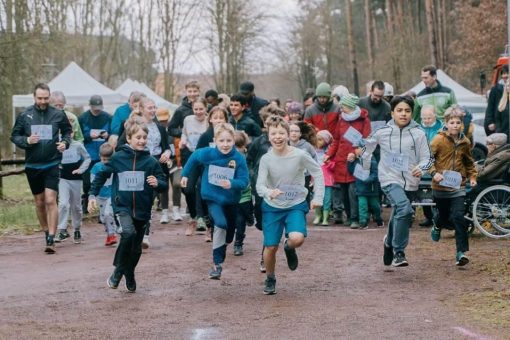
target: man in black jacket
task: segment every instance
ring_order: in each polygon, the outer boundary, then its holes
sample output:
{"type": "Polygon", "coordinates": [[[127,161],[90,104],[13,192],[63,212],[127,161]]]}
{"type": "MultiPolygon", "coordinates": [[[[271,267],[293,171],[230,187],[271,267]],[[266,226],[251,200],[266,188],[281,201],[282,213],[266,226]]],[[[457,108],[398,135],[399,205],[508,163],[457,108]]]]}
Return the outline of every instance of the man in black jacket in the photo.
{"type": "Polygon", "coordinates": [[[246,97],[246,107],[245,111],[248,116],[258,124],[262,129],[263,123],[260,117],[259,113],[260,109],[269,104],[267,100],[257,97],[254,92],[255,87],[253,83],[249,81],[245,81],[240,86],[240,93],[246,97]]]}
{"type": "Polygon", "coordinates": [[[50,90],[47,84],[36,84],[34,91],[35,104],[29,107],[17,117],[11,136],[11,141],[18,147],[25,150],[25,171],[35,202],[37,215],[41,228],[45,231],[46,239],[45,253],[50,254],[55,253],[54,238],[57,227],[58,219],[57,195],[59,180],[59,166],[62,156],[62,152],[69,147],[71,140],[72,127],[64,112],[49,105],[50,90]]]}
{"type": "Polygon", "coordinates": [[[504,133],[510,136],[508,129],[508,110],[504,110],[501,113],[498,108],[499,104],[504,92],[504,85],[508,79],[509,75],[509,69],[508,65],[503,65],[500,72],[501,81],[492,87],[489,94],[488,103],[485,114],[484,126],[486,134],[489,135],[496,132],[500,133],[504,133]]]}

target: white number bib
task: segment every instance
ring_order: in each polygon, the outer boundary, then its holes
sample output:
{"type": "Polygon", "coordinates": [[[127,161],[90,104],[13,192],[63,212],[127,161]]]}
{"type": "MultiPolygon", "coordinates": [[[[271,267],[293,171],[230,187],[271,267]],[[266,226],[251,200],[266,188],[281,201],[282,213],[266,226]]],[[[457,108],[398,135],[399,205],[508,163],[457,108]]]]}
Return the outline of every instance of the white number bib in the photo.
{"type": "MultiPolygon", "coordinates": [[[[103,131],[105,130],[97,129],[91,129],[90,131],[91,135],[95,133],[96,134],[99,136],[102,131],[103,131]]],[[[95,141],[104,141],[106,140],[100,137],[98,137],[93,140],[95,141]]]]}
{"type": "Polygon", "coordinates": [[[215,185],[220,186],[220,181],[225,180],[230,180],[234,178],[235,170],[235,169],[213,165],[209,165],[208,172],[208,182],[211,184],[215,185]]]}
{"type": "Polygon", "coordinates": [[[353,144],[353,146],[358,146],[360,141],[362,140],[362,134],[354,128],[350,126],[343,136],[344,138],[353,144]]]}
{"type": "Polygon", "coordinates": [[[404,172],[407,172],[409,167],[409,156],[407,155],[395,153],[389,153],[385,160],[386,165],[396,170],[404,172]]]}
{"type": "Polygon", "coordinates": [[[439,184],[443,186],[452,188],[456,189],[460,189],[460,186],[462,181],[462,177],[460,173],[455,171],[446,170],[444,171],[443,172],[443,179],[439,184]]]}
{"type": "Polygon", "coordinates": [[[31,134],[35,134],[39,136],[41,141],[42,140],[52,140],[53,138],[52,129],[52,125],[32,125],[31,128],[31,134]]]}
{"type": "Polygon", "coordinates": [[[70,148],[64,151],[62,155],[62,159],[61,163],[64,164],[68,164],[77,163],[81,158],[79,154],[77,149],[74,147],[70,147],[70,148]]]}
{"type": "Polygon", "coordinates": [[[119,182],[119,191],[144,191],[145,175],[144,171],[126,171],[118,174],[119,182]]]}
{"type": "Polygon", "coordinates": [[[365,181],[369,178],[370,172],[370,170],[364,170],[360,163],[356,164],[353,175],[357,178],[363,181],[365,181]]]}
{"type": "Polygon", "coordinates": [[[279,190],[283,192],[282,194],[276,197],[276,199],[282,201],[287,202],[291,202],[297,199],[301,195],[303,195],[303,191],[304,187],[300,185],[290,184],[283,184],[278,187],[279,190]]]}

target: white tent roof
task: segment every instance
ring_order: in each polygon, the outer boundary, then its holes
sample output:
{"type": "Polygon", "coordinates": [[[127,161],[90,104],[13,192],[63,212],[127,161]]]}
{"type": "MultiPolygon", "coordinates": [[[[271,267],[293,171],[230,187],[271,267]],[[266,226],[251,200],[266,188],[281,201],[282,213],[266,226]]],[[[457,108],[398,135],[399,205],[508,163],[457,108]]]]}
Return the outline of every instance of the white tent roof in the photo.
{"type": "Polygon", "coordinates": [[[144,93],[147,97],[151,99],[155,102],[157,107],[164,107],[169,109],[173,111],[179,106],[168,101],[161,97],[150,88],[145,83],[141,83],[137,81],[134,81],[128,78],[116,89],[117,92],[122,94],[127,97],[134,91],[138,91],[144,93]]]}
{"type": "MultiPolygon", "coordinates": [[[[485,97],[481,95],[475,93],[465,88],[454,80],[443,71],[439,69],[437,71],[437,78],[441,83],[443,85],[450,88],[454,91],[457,101],[460,105],[465,106],[473,113],[477,113],[484,112],[487,106],[487,101],[485,97]]],[[[409,90],[417,94],[426,87],[422,81],[409,90]]]]}
{"type": "MultiPolygon", "coordinates": [[[[55,78],[48,83],[51,91],[62,91],[66,97],[67,105],[74,106],[87,106],[92,95],[100,95],[103,99],[104,105],[107,106],[122,104],[127,101],[127,97],[103,85],[86,72],[75,63],[71,62],[68,66],[61,71],[55,78]]],[[[13,107],[26,107],[32,105],[34,101],[32,93],[27,95],[13,95],[13,107]]]]}

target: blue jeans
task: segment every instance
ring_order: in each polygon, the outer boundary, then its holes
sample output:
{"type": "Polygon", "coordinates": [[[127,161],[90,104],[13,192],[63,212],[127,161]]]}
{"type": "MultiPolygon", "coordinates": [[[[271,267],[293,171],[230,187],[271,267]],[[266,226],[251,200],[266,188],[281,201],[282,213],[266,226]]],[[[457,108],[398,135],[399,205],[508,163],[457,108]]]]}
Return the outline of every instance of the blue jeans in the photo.
{"type": "Polygon", "coordinates": [[[405,191],[404,188],[396,184],[390,184],[382,188],[382,190],[392,204],[392,210],[388,226],[387,237],[387,243],[391,242],[394,253],[403,252],[408,244],[409,238],[409,228],[411,227],[412,221],[413,211],[411,203],[416,192],[405,191]]]}

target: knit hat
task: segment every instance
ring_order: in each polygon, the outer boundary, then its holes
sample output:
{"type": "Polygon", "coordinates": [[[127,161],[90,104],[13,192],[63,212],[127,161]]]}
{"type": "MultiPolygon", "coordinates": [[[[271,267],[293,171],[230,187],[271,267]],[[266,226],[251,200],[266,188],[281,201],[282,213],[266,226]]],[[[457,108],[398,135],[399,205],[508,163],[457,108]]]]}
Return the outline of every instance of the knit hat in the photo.
{"type": "Polygon", "coordinates": [[[323,139],[326,144],[330,144],[332,142],[333,138],[332,134],[327,130],[319,130],[321,131],[317,132],[317,137],[319,137],[323,139]]]}
{"type": "Polygon", "coordinates": [[[499,146],[505,145],[507,142],[507,135],[503,133],[493,133],[487,137],[486,142],[487,144],[491,144],[491,143],[496,145],[499,146]]]}
{"type": "Polygon", "coordinates": [[[168,121],[170,117],[170,114],[169,109],[162,107],[161,107],[157,109],[156,114],[158,121],[168,121]]]}
{"type": "Polygon", "coordinates": [[[340,106],[345,106],[352,109],[355,109],[359,101],[359,97],[353,94],[346,94],[341,98],[340,103],[339,101],[340,106]]]}
{"type": "Polygon", "coordinates": [[[387,82],[384,82],[384,96],[388,96],[390,97],[394,96],[394,89],[392,85],[387,82]]]}
{"type": "Polygon", "coordinates": [[[332,92],[331,87],[328,83],[323,82],[318,85],[315,92],[315,95],[318,97],[322,96],[327,97],[331,97],[332,92]]]}
{"type": "Polygon", "coordinates": [[[289,103],[287,107],[287,111],[289,114],[294,113],[298,114],[296,113],[302,114],[303,112],[303,105],[300,103],[296,101],[293,101],[289,103]]]}
{"type": "Polygon", "coordinates": [[[334,88],[333,93],[332,91],[333,96],[336,96],[341,99],[344,95],[349,94],[349,90],[344,86],[343,85],[339,85],[334,88]]]}

